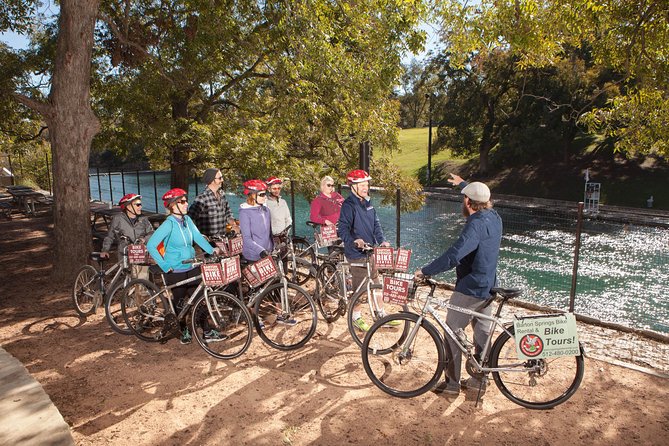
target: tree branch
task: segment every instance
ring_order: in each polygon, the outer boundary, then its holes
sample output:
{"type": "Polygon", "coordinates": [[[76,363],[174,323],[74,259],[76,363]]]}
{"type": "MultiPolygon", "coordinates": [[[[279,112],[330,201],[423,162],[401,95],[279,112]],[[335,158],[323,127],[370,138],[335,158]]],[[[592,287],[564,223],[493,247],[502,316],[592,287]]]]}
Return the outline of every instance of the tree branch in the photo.
{"type": "Polygon", "coordinates": [[[43,102],[38,101],[19,93],[11,93],[12,97],[19,102],[24,105],[38,113],[47,120],[52,119],[53,108],[50,104],[43,102]]]}

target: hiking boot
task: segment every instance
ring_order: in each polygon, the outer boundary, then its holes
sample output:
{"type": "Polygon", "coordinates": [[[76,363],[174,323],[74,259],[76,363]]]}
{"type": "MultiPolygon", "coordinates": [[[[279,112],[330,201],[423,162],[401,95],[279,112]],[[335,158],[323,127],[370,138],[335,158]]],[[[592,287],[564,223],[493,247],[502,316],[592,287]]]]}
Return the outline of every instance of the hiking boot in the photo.
{"type": "Polygon", "coordinates": [[[284,325],[293,326],[297,325],[297,321],[293,318],[287,315],[278,315],[276,319],[276,323],[279,323],[284,325]]]}
{"type": "Polygon", "coordinates": [[[357,329],[363,332],[365,332],[369,331],[370,327],[362,317],[359,318],[358,318],[353,322],[353,326],[357,329]]]}
{"type": "Polygon", "coordinates": [[[441,394],[458,395],[460,392],[460,385],[451,381],[443,381],[433,388],[433,392],[437,394],[441,394]]]}
{"type": "Polygon", "coordinates": [[[183,345],[190,344],[192,341],[192,337],[190,333],[189,332],[188,328],[184,328],[180,339],[181,344],[185,344],[183,345]]]}
{"type": "Polygon", "coordinates": [[[480,380],[471,376],[470,378],[462,380],[460,383],[463,389],[474,390],[479,391],[477,390],[485,391],[487,386],[486,379],[480,380]]]}
{"type": "Polygon", "coordinates": [[[211,330],[204,332],[203,337],[205,342],[209,343],[214,342],[218,342],[226,340],[230,337],[228,336],[217,331],[218,330],[211,329],[211,330]]]}

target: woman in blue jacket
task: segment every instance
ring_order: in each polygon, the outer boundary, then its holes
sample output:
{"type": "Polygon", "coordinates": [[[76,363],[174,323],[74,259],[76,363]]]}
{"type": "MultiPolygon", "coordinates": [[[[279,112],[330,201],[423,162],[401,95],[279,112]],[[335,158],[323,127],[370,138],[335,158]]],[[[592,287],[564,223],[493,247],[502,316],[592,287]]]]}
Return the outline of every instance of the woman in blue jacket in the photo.
{"type": "MultiPolygon", "coordinates": [[[[207,253],[213,254],[214,250],[208,241],[204,238],[187,213],[188,209],[187,192],[181,189],[175,188],[165,193],[162,198],[169,215],[147,242],[147,249],[151,256],[165,273],[165,280],[168,286],[199,275],[201,270],[189,264],[184,264],[182,261],[195,258],[194,242],[207,253]],[[164,253],[160,253],[158,249],[162,242],[164,253]]],[[[174,309],[178,314],[186,297],[190,295],[197,288],[199,282],[195,281],[172,289],[174,309]]],[[[185,344],[191,342],[191,336],[186,327],[182,327],[182,335],[181,342],[185,344]]],[[[209,334],[215,336],[217,333],[205,333],[205,338],[209,334]]]]}

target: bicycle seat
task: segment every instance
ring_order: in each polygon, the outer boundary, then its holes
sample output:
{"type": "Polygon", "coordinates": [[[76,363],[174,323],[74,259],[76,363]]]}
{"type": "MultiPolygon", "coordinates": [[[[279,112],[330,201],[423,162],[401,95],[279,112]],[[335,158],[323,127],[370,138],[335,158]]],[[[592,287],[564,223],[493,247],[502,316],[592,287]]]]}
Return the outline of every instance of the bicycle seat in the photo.
{"type": "Polygon", "coordinates": [[[99,255],[101,255],[101,252],[93,252],[91,253],[90,253],[89,257],[92,261],[101,262],[102,262],[109,259],[107,258],[103,258],[99,255]]]}
{"type": "Polygon", "coordinates": [[[503,298],[509,299],[514,298],[519,296],[522,294],[522,290],[513,288],[508,289],[502,288],[497,288],[497,287],[491,289],[491,294],[496,295],[494,294],[498,294],[503,298]]]}

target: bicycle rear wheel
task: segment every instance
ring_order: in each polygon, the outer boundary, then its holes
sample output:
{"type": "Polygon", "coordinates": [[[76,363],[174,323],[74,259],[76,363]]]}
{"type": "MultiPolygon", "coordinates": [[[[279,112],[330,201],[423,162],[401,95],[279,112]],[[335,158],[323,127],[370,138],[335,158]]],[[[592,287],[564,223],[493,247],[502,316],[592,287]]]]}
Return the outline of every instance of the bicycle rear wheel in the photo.
{"type": "Polygon", "coordinates": [[[284,285],[279,282],[267,288],[258,298],[254,307],[256,326],[259,335],[268,345],[280,350],[292,350],[301,347],[312,337],[316,330],[317,320],[316,309],[313,300],[305,290],[294,284],[288,282],[286,299],[288,306],[284,308],[282,297],[284,293],[284,285]]]}
{"type": "Polygon", "coordinates": [[[320,311],[324,318],[328,323],[332,323],[345,313],[346,308],[343,304],[341,291],[342,287],[341,282],[341,276],[337,271],[336,265],[329,262],[325,262],[319,268],[317,272],[316,289],[316,299],[320,311]]]}
{"type": "MultiPolygon", "coordinates": [[[[353,339],[358,346],[362,347],[366,334],[366,332],[354,324],[354,311],[360,312],[362,321],[365,323],[367,327],[371,327],[375,322],[383,316],[375,313],[371,308],[366,291],[352,297],[349,303],[347,318],[348,329],[353,339]]],[[[382,295],[382,286],[378,284],[371,284],[370,288],[375,297],[378,304],[384,311],[384,315],[388,315],[408,311],[407,305],[402,305],[394,303],[383,302],[382,295]]],[[[395,331],[401,333],[406,333],[407,328],[407,324],[402,324],[399,320],[385,326],[384,329],[395,331]]]]}
{"type": "Polygon", "coordinates": [[[99,279],[97,275],[98,271],[91,265],[84,265],[79,270],[76,277],[73,288],[72,297],[75,310],[80,316],[84,317],[95,312],[101,300],[102,296],[99,279]]]}
{"type": "MultiPolygon", "coordinates": [[[[584,373],[584,360],[582,352],[580,356],[565,356],[552,358],[523,360],[519,358],[516,351],[515,338],[504,331],[496,340],[491,350],[491,367],[508,369],[504,371],[492,372],[495,383],[503,395],[512,401],[524,407],[531,409],[550,409],[568,400],[577,390],[582,380],[584,373]]],[[[515,329],[511,326],[506,328],[513,334],[515,329]]]]}
{"type": "Polygon", "coordinates": [[[210,355],[218,359],[232,359],[241,355],[249,348],[252,338],[252,317],[246,306],[228,292],[209,292],[206,298],[203,294],[194,304],[191,315],[192,334],[202,348],[210,355]],[[211,307],[211,312],[207,304],[207,299],[211,307]]]}
{"type": "Polygon", "coordinates": [[[149,342],[157,342],[162,340],[166,334],[163,331],[165,317],[168,313],[168,304],[156,285],[146,280],[141,279],[137,279],[130,282],[125,289],[121,303],[122,314],[127,325],[139,339],[149,342]]]}
{"type": "Polygon", "coordinates": [[[105,301],[105,318],[114,332],[124,335],[131,335],[134,333],[126,323],[123,315],[121,306],[126,287],[123,283],[119,283],[109,294],[105,301]]]}
{"type": "Polygon", "coordinates": [[[387,316],[377,321],[367,333],[361,350],[364,369],[371,381],[379,388],[390,395],[403,398],[415,397],[426,392],[436,385],[443,371],[446,356],[443,342],[436,328],[425,319],[417,326],[419,316],[412,313],[401,313],[387,316]],[[395,320],[408,328],[407,336],[400,331],[386,329],[384,325],[395,320]]]}

